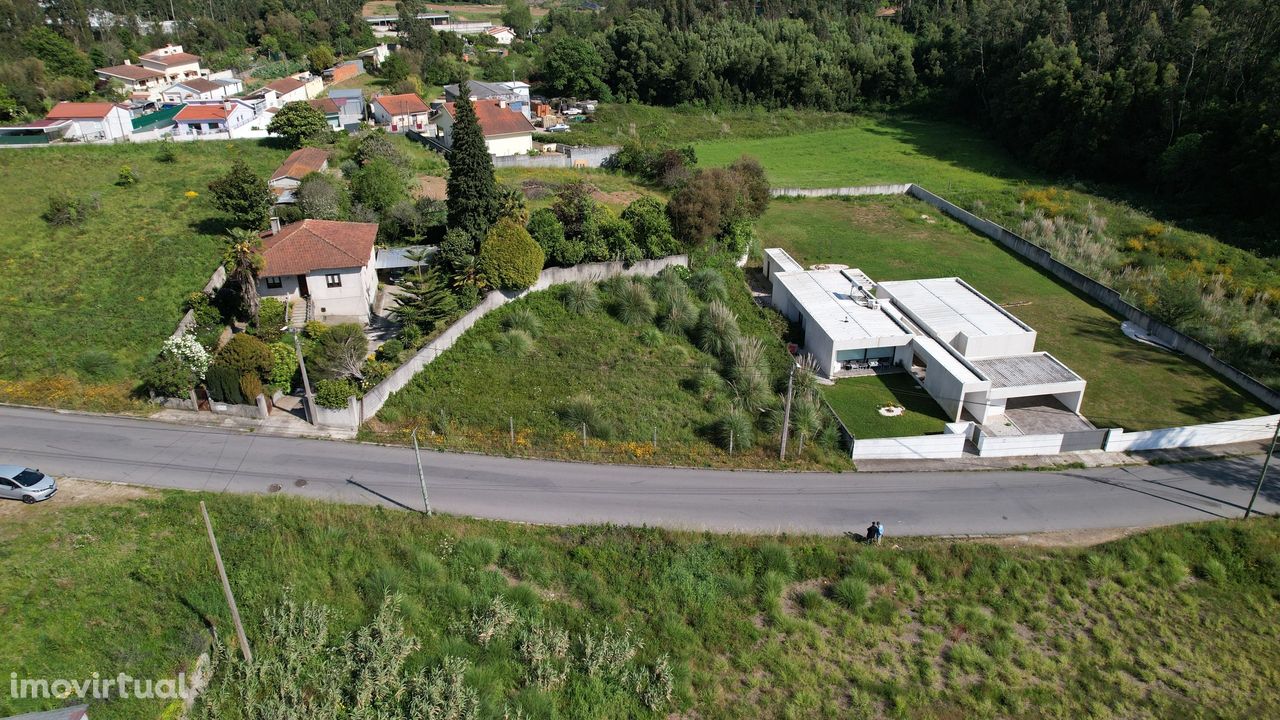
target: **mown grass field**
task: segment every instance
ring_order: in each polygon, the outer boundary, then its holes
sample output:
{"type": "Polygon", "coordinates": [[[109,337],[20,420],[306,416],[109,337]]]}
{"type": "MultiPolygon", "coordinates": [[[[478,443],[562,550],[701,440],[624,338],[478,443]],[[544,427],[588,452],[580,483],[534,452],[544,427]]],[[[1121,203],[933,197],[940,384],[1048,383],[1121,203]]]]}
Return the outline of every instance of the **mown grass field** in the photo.
{"type": "MultiPolygon", "coordinates": [[[[1271,717],[1280,712],[1280,647],[1273,629],[1280,602],[1280,521],[1264,519],[1172,527],[1089,548],[1057,549],[890,537],[875,549],[832,538],[727,536],[612,527],[537,527],[307,502],[285,496],[248,497],[141,491],[68,483],[56,500],[31,508],[6,504],[0,530],[0,605],[6,624],[0,660],[26,677],[87,678],[91,672],[161,679],[189,669],[216,632],[225,641],[234,637],[197,507],[206,499],[255,655],[272,659],[283,648],[264,639],[264,615],[288,595],[299,603],[316,601],[333,609],[332,644],[371,620],[387,593],[397,594],[408,632],[422,642],[409,667],[433,668],[447,655],[471,661],[464,684],[477,690],[482,720],[519,708],[527,718],[915,718],[1106,717],[1110,718],[1271,717]],[[675,678],[673,700],[659,711],[645,710],[629,689],[579,670],[580,638],[606,629],[642,644],[633,662],[646,667],[667,656],[675,678]],[[563,683],[543,691],[532,684],[518,638],[533,623],[570,632],[569,668],[563,683]],[[474,628],[496,597],[514,612],[515,622],[483,645],[474,628]]],[[[163,702],[118,700],[93,706],[94,720],[132,720],[161,716],[163,702]]],[[[18,701],[0,693],[0,712],[7,714],[54,707],[58,701],[18,701]]]]}
{"type": "Polygon", "coordinates": [[[854,199],[782,200],[773,202],[757,228],[764,245],[783,247],[804,265],[822,262],[843,263],[866,271],[875,281],[959,276],[1037,330],[1037,349],[1049,351],[1088,381],[1082,411],[1097,427],[1120,427],[1131,430],[1175,426],[1261,415],[1265,410],[1202,366],[1180,356],[1132,341],[1121,333],[1120,320],[1069,291],[986,238],[973,233],[923,204],[903,196],[854,199]]]}
{"type": "Polygon", "coordinates": [[[822,393],[831,407],[854,436],[861,439],[922,435],[942,432],[944,424],[949,421],[935,401],[905,372],[900,373],[841,379],[829,386],[822,386],[822,393]],[[887,417],[879,413],[879,408],[889,405],[901,407],[905,410],[900,416],[887,417]]]}
{"type": "Polygon", "coordinates": [[[115,388],[93,402],[104,410],[118,403],[140,364],[149,360],[180,319],[183,296],[204,286],[221,259],[223,227],[208,199],[208,183],[228,168],[235,157],[242,157],[261,175],[267,176],[288,153],[253,142],[189,142],[176,146],[177,161],[170,164],[156,161],[157,144],[34,148],[0,153],[0,335],[0,398],[75,406],[87,396],[76,383],[115,388]],[[96,197],[100,207],[81,227],[53,228],[41,218],[50,195],[63,190],[78,198],[96,197]],[[128,165],[141,179],[135,186],[121,188],[115,184],[122,165],[128,165]],[[89,351],[109,352],[110,362],[86,363],[89,351]],[[42,389],[41,383],[57,377],[57,387],[42,389]],[[192,200],[184,196],[188,190],[200,194],[192,200]],[[47,397],[65,391],[65,397],[47,397]]]}
{"type": "MultiPolygon", "coordinates": [[[[569,312],[561,298],[559,288],[530,294],[488,314],[390,400],[364,432],[380,439],[405,443],[413,427],[421,427],[420,436],[430,447],[600,461],[708,466],[777,466],[777,439],[760,432],[755,447],[737,446],[733,455],[715,442],[712,427],[719,415],[694,383],[701,370],[718,367],[716,359],[693,345],[685,335],[659,331],[654,322],[627,325],[610,313],[610,293],[602,290],[599,309],[584,316],[569,312]],[[505,331],[515,315],[531,314],[538,321],[531,350],[516,353],[505,342],[505,331]],[[581,396],[588,397],[598,412],[584,445],[579,420],[568,407],[581,396]]],[[[732,307],[744,334],[762,338],[777,381],[786,370],[785,352],[740,280],[729,280],[732,307]]],[[[845,455],[809,442],[802,457],[789,457],[786,467],[849,467],[845,455]]]]}

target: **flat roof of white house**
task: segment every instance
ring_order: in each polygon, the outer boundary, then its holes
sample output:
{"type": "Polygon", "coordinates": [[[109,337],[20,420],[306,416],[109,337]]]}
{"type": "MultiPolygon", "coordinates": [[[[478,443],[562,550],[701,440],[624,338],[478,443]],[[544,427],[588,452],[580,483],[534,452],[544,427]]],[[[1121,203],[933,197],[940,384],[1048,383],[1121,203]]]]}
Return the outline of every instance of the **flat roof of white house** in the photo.
{"type": "Polygon", "coordinates": [[[804,268],[789,255],[786,251],[781,248],[766,248],[764,251],[767,257],[771,259],[778,268],[778,272],[803,272],[804,268]]]}
{"type": "Polygon", "coordinates": [[[928,279],[881,282],[879,286],[889,294],[897,304],[922,323],[936,336],[949,343],[962,333],[969,337],[1015,335],[1035,332],[1033,330],[959,278],[952,277],[928,279]]]}
{"type": "Polygon", "coordinates": [[[860,347],[873,347],[905,344],[913,334],[900,325],[874,302],[871,308],[853,295],[853,281],[840,270],[776,272],[772,278],[783,285],[801,308],[840,348],[852,343],[860,347]]]}
{"type": "Polygon", "coordinates": [[[969,362],[991,381],[993,388],[1007,388],[1065,383],[1084,382],[1079,376],[1051,355],[1043,352],[1028,354],[975,360],[969,362]]]}

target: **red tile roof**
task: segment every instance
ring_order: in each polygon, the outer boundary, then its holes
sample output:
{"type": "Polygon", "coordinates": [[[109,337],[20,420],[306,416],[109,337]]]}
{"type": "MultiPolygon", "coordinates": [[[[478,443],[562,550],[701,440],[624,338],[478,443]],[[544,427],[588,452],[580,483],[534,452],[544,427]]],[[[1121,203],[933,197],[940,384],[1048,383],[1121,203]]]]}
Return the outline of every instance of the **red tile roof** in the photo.
{"type": "Polygon", "coordinates": [[[317,148],[308,147],[294,151],[275,172],[271,177],[272,181],[284,178],[300,179],[312,172],[319,172],[325,165],[330,155],[327,151],[317,148]]]}
{"type": "Polygon", "coordinates": [[[273,90],[282,96],[305,86],[305,83],[295,78],[288,77],[279,79],[267,84],[265,87],[273,90]]]}
{"type": "MultiPolygon", "coordinates": [[[[499,100],[478,100],[473,103],[484,137],[491,137],[513,134],[531,133],[535,130],[528,119],[524,117],[523,113],[510,107],[502,107],[499,100]]],[[[451,117],[456,117],[456,103],[446,103],[445,108],[451,117]]]]}
{"type": "Polygon", "coordinates": [[[154,51],[140,56],[140,59],[166,67],[177,65],[193,63],[199,63],[202,57],[190,53],[182,52],[165,55],[160,55],[154,54],[158,51],[154,51]]]}
{"type": "Polygon", "coordinates": [[[201,122],[215,120],[226,120],[228,115],[226,108],[221,104],[187,104],[174,117],[175,121],[201,122]]]}
{"type": "Polygon", "coordinates": [[[138,65],[118,65],[116,66],[107,67],[97,69],[96,72],[112,76],[138,81],[165,77],[163,73],[138,65]]]}
{"type": "Polygon", "coordinates": [[[378,229],[378,224],[307,219],[284,226],[276,234],[264,237],[262,254],[265,263],[260,275],[264,277],[301,274],[317,270],[367,266],[370,261],[378,229]]]}
{"type": "Polygon", "coordinates": [[[46,115],[46,119],[100,119],[105,117],[117,106],[113,103],[67,102],[60,102],[46,115]]]}
{"type": "Polygon", "coordinates": [[[330,98],[321,98],[319,99],[312,99],[307,101],[309,105],[327,114],[339,114],[339,107],[337,102],[330,98]]]}
{"type": "Polygon", "coordinates": [[[374,98],[372,102],[378,104],[391,115],[404,115],[430,112],[430,108],[416,94],[401,94],[397,95],[383,95],[374,98]]]}

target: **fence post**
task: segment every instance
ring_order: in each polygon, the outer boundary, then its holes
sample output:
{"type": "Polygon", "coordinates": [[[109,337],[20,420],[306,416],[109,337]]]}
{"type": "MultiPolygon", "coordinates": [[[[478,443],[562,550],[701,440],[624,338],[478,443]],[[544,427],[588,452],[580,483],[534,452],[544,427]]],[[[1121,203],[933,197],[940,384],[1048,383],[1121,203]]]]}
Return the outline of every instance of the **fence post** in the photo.
{"type": "Polygon", "coordinates": [[[509,416],[509,421],[510,443],[512,449],[514,450],[515,445],[514,422],[513,416],[509,416]]]}

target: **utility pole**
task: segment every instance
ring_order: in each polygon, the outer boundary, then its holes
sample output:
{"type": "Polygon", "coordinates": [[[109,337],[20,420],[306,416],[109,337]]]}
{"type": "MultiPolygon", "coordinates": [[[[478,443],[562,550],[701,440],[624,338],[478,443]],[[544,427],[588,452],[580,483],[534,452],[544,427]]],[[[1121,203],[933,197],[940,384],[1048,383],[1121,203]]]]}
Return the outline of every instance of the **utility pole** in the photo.
{"type": "Polygon", "coordinates": [[[1277,440],[1280,440],[1280,418],[1278,418],[1275,432],[1264,461],[1258,481],[1246,510],[1244,517],[1247,520],[1250,516],[1257,497],[1263,484],[1267,474],[1271,458],[1275,451],[1277,444],[1277,440]]]}
{"type": "Polygon", "coordinates": [[[200,501],[200,508],[211,545],[225,598],[229,606],[233,622],[245,662],[249,664],[253,662],[252,654],[241,620],[237,605],[232,592],[206,506],[204,501],[200,501]]]}
{"type": "Polygon", "coordinates": [[[780,460],[785,460],[789,431],[789,424],[792,402],[795,370],[797,366],[793,360],[789,375],[787,390],[787,394],[784,407],[784,414],[780,448],[780,460]]]}
{"type": "Polygon", "coordinates": [[[431,516],[432,512],[429,500],[426,482],[420,455],[420,451],[417,436],[417,428],[415,427],[412,433],[412,437],[413,443],[424,504],[424,512],[427,516],[431,516]]]}
{"type": "Polygon", "coordinates": [[[295,350],[301,373],[304,389],[304,406],[308,421],[314,425],[316,422],[316,412],[314,398],[309,381],[305,364],[305,360],[301,349],[298,333],[294,333],[293,337],[294,341],[295,350]]]}

